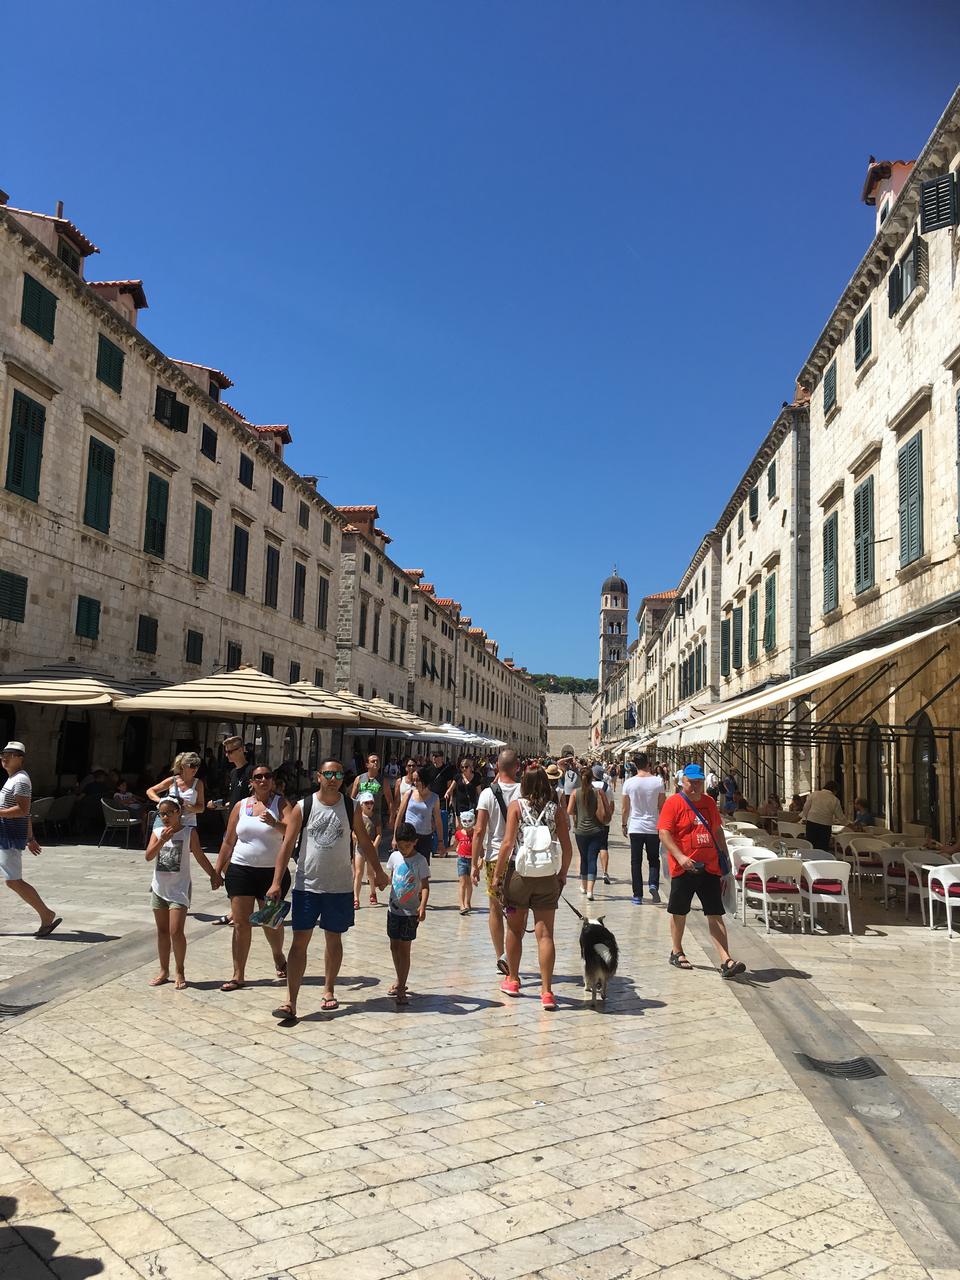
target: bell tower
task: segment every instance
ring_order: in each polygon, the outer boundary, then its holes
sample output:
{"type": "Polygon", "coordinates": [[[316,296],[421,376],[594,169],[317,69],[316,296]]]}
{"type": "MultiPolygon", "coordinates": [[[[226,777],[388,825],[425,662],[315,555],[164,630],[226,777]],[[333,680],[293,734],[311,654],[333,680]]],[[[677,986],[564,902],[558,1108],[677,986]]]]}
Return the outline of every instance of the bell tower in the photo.
{"type": "Polygon", "coordinates": [[[613,573],[603,582],[601,590],[599,666],[599,686],[601,691],[614,667],[627,658],[628,588],[624,579],[618,575],[615,566],[613,573]]]}

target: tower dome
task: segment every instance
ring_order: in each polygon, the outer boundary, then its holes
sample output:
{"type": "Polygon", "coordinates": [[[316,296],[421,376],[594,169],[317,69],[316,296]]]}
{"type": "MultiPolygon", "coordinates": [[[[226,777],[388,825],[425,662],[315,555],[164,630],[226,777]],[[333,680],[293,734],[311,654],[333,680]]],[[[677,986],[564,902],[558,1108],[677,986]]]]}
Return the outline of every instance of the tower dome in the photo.
{"type": "Polygon", "coordinates": [[[605,594],[614,592],[624,594],[628,594],[628,586],[622,577],[614,573],[605,580],[600,591],[605,594]]]}

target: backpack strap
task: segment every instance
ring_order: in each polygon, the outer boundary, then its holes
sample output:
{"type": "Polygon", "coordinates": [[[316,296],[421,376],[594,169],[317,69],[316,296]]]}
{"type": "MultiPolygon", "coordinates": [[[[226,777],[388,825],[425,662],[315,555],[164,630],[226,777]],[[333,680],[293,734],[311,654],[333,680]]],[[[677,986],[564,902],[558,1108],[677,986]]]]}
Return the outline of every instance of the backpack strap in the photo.
{"type": "Polygon", "coordinates": [[[689,799],[685,793],[681,792],[680,797],[694,813],[699,821],[707,830],[710,835],[716,851],[721,872],[724,876],[730,872],[730,861],[728,856],[721,848],[712,828],[696,805],[689,799]]]}
{"type": "Polygon", "coordinates": [[[301,827],[294,850],[292,854],[292,858],[295,862],[299,860],[301,850],[307,826],[313,805],[314,793],[311,791],[300,803],[302,814],[301,827]]]}
{"type": "Polygon", "coordinates": [[[490,788],[497,802],[502,814],[505,824],[507,820],[507,806],[499,782],[494,782],[490,788]]]}

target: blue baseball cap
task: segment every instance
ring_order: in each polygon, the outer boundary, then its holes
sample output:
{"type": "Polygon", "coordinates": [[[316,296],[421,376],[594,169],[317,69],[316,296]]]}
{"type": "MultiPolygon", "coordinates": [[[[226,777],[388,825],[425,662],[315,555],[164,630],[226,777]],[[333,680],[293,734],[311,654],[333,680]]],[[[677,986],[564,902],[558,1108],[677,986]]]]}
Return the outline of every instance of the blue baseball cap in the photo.
{"type": "Polygon", "coordinates": [[[693,780],[704,780],[705,776],[702,767],[696,764],[689,764],[684,767],[683,772],[684,777],[693,780]]]}

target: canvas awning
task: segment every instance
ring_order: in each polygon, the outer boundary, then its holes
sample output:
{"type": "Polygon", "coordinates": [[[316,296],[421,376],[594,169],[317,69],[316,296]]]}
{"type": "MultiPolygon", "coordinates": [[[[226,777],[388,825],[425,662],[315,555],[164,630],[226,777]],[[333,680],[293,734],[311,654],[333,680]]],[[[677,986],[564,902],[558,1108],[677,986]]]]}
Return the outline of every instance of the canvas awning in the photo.
{"type": "Polygon", "coordinates": [[[313,720],[336,724],[355,723],[359,717],[348,707],[331,705],[316,698],[307,698],[302,692],[251,667],[240,667],[135,696],[122,698],[115,702],[116,709],[133,713],[159,711],[179,716],[198,715],[211,719],[271,722],[313,720]]]}
{"type": "Polygon", "coordinates": [[[884,645],[862,650],[798,677],[771,686],[763,691],[718,705],[697,720],[658,735],[658,745],[662,747],[691,746],[726,741],[730,724],[782,703],[796,699],[893,656],[957,625],[960,619],[954,620],[884,645]]]}
{"type": "Polygon", "coordinates": [[[22,702],[68,706],[110,706],[119,700],[139,693],[151,685],[162,687],[160,682],[148,678],[143,680],[121,681],[96,670],[68,661],[0,676],[0,702],[22,702]]]}

